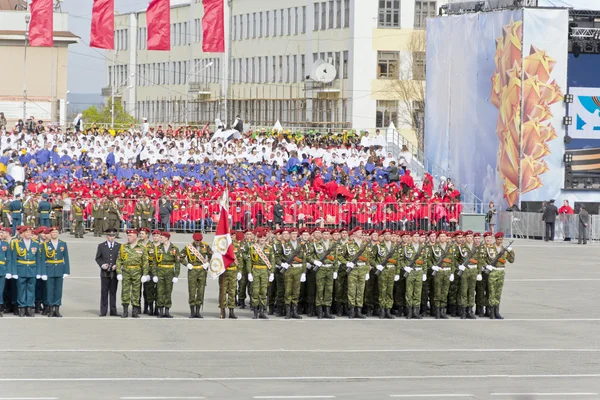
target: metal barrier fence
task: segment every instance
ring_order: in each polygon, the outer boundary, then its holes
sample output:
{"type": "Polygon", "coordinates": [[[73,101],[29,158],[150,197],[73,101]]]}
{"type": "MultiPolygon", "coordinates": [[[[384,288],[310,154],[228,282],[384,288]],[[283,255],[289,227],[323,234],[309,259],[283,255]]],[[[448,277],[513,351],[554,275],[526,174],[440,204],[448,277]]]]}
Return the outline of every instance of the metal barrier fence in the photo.
{"type": "MultiPolygon", "coordinates": [[[[544,238],[546,226],[541,213],[499,211],[495,223],[495,231],[502,231],[507,235],[514,238],[539,239],[544,238]]],[[[579,214],[574,214],[568,215],[562,214],[557,216],[555,224],[555,232],[554,239],[559,240],[570,239],[571,241],[578,240],[580,229],[582,235],[586,232],[588,240],[595,241],[600,240],[600,216],[596,215],[590,216],[590,222],[586,228],[579,224],[579,214]]]]}
{"type": "MultiPolygon", "coordinates": [[[[284,227],[308,228],[321,227],[334,229],[339,228],[351,229],[358,226],[368,229],[419,230],[446,230],[453,231],[459,229],[460,214],[466,206],[460,203],[410,204],[374,202],[363,202],[341,203],[337,202],[281,201],[278,206],[277,202],[256,202],[232,201],[229,208],[230,224],[234,230],[253,229],[257,227],[279,228],[284,227]]],[[[147,215],[143,217],[136,212],[137,199],[118,199],[122,216],[121,229],[146,227],[185,232],[214,232],[220,216],[220,204],[216,201],[186,200],[168,200],[172,210],[170,214],[164,213],[162,218],[160,211],[162,200],[152,202],[155,210],[151,218],[147,215]]],[[[107,225],[104,216],[94,218],[91,211],[92,199],[84,200],[84,226],[91,231],[96,223],[107,225]]],[[[69,212],[63,212],[62,223],[64,230],[72,230],[72,222],[69,212]]],[[[55,217],[52,223],[59,223],[55,217]]],[[[163,212],[168,208],[163,206],[163,212]]]]}

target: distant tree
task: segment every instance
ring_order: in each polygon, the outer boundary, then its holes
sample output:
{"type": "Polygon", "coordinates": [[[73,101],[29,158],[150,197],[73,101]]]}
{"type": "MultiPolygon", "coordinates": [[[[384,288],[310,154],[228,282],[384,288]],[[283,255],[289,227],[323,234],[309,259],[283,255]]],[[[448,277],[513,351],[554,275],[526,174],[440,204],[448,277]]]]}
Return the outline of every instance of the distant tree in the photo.
{"type": "MultiPolygon", "coordinates": [[[[92,106],[86,109],[82,112],[82,116],[84,123],[89,124],[95,123],[98,124],[111,124],[111,112],[112,104],[110,98],[106,105],[99,109],[95,106],[92,106]]],[[[115,102],[114,109],[114,122],[115,126],[128,126],[133,123],[134,124],[138,122],[136,119],[125,111],[121,102],[115,102]]]]}

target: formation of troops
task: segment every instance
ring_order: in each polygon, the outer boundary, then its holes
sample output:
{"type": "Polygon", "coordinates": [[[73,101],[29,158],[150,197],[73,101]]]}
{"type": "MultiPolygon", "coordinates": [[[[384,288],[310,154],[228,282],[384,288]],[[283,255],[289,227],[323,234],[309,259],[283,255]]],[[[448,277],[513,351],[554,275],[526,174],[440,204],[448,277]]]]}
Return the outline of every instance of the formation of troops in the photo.
{"type": "MultiPolygon", "coordinates": [[[[247,308],[247,298],[255,319],[268,319],[270,315],[292,319],[301,319],[303,314],[312,317],[331,319],[343,316],[362,319],[373,316],[390,319],[402,316],[411,319],[420,319],[427,315],[446,320],[450,316],[466,319],[487,316],[492,319],[501,319],[500,306],[506,264],[515,262],[515,254],[510,245],[505,246],[503,233],[444,232],[404,231],[368,231],[358,227],[352,230],[304,229],[285,228],[273,231],[263,228],[252,231],[236,232],[233,236],[235,260],[219,278],[219,298],[220,318],[236,319],[235,308],[247,308]]],[[[212,251],[199,232],[194,234],[192,242],[181,248],[170,242],[170,233],[142,228],[127,230],[127,243],[116,247],[114,255],[102,256],[100,244],[96,260],[101,269],[111,271],[116,282],[121,282],[122,317],[128,317],[131,305],[131,316],[138,319],[142,313],[161,318],[171,318],[172,291],[182,271],[187,269],[190,318],[202,318],[205,289],[212,251]]],[[[113,243],[116,230],[110,230],[108,244],[113,243]]],[[[111,303],[111,316],[118,314],[111,303]]],[[[105,306],[99,315],[104,316],[107,312],[105,306]]]]}

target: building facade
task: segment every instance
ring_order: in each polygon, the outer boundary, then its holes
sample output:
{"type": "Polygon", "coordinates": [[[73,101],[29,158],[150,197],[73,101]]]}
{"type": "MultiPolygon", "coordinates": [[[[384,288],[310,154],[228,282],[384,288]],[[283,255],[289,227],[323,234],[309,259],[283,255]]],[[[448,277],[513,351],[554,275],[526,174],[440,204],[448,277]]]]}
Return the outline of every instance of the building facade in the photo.
{"type": "Polygon", "coordinates": [[[57,11],[54,14],[54,47],[34,47],[26,46],[27,19],[30,14],[26,9],[26,3],[21,6],[14,6],[23,4],[15,1],[0,2],[0,58],[5,66],[3,78],[0,82],[0,112],[4,113],[10,129],[19,119],[33,117],[36,121],[41,120],[46,123],[51,121],[65,125],[67,112],[67,67],[68,45],[78,42],[79,38],[68,30],[68,14],[57,11]]]}
{"type": "Polygon", "coordinates": [[[238,114],[253,126],[272,126],[277,119],[286,127],[338,127],[362,129],[388,126],[392,121],[403,133],[414,133],[413,117],[401,118],[404,103],[410,103],[410,114],[422,105],[423,97],[407,95],[397,82],[418,80],[424,84],[424,49],[414,47],[415,35],[424,37],[425,18],[436,15],[441,1],[415,0],[330,0],[324,1],[302,0],[227,0],[225,10],[226,53],[222,54],[202,53],[202,23],[203,9],[201,0],[183,1],[172,0],[171,19],[171,52],[146,51],[146,11],[115,16],[115,52],[110,54],[107,63],[108,87],[103,90],[105,97],[115,95],[123,101],[126,109],[137,118],[147,117],[151,122],[183,122],[203,124],[218,118],[230,123],[238,114]],[[315,76],[315,65],[323,62],[332,64],[335,69],[333,80],[324,82],[315,76]]]}

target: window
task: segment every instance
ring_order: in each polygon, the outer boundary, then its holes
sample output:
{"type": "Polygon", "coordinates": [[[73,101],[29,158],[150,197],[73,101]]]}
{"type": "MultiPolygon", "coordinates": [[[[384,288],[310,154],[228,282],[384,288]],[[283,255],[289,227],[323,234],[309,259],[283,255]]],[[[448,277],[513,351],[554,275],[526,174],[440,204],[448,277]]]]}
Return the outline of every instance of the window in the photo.
{"type": "Polygon", "coordinates": [[[341,10],[342,12],[342,7],[341,0],[336,0],[336,28],[341,28],[342,17],[341,10]]]}
{"type": "Polygon", "coordinates": [[[343,79],[347,79],[348,77],[348,69],[349,57],[349,53],[348,51],[344,51],[343,54],[343,79]]]}
{"type": "Polygon", "coordinates": [[[319,7],[320,9],[320,3],[314,3],[314,19],[313,23],[314,25],[314,29],[312,30],[316,31],[319,30],[319,20],[320,12],[319,7]]]}
{"type": "Polygon", "coordinates": [[[413,62],[412,67],[412,80],[425,80],[425,52],[412,52],[412,59],[413,62]]]}
{"type": "Polygon", "coordinates": [[[274,23],[273,36],[276,37],[277,35],[278,30],[277,29],[277,12],[275,9],[273,12],[274,23]]]}
{"type": "Polygon", "coordinates": [[[294,12],[294,35],[298,35],[299,29],[299,25],[298,27],[299,21],[299,8],[297,7],[295,7],[294,12]]]}
{"type": "Polygon", "coordinates": [[[377,79],[398,79],[398,72],[399,52],[392,52],[378,51],[378,68],[377,79]]]}
{"type": "Polygon", "coordinates": [[[253,13],[252,26],[252,38],[256,38],[257,34],[257,22],[256,13],[253,13]]]}
{"type": "Polygon", "coordinates": [[[334,65],[336,69],[336,79],[339,79],[340,75],[340,66],[341,68],[340,61],[340,52],[335,52],[335,56],[334,65]]]}
{"type": "Polygon", "coordinates": [[[270,25],[270,11],[266,11],[265,14],[265,21],[266,19],[265,28],[265,37],[269,37],[270,25]]]}
{"type": "Polygon", "coordinates": [[[415,11],[414,28],[420,28],[422,29],[426,27],[426,18],[436,16],[436,1],[422,0],[417,0],[415,3],[415,11]]]}
{"type": "Polygon", "coordinates": [[[297,59],[297,55],[294,55],[293,58],[293,75],[292,82],[297,82],[298,80],[298,70],[297,59]]]}
{"type": "Polygon", "coordinates": [[[243,60],[241,57],[239,60],[238,58],[238,83],[242,83],[243,70],[242,66],[243,60]]]}
{"type": "Polygon", "coordinates": [[[344,0],[344,8],[345,6],[344,13],[344,28],[348,28],[350,25],[350,0],[344,0]]]}
{"type": "Polygon", "coordinates": [[[240,18],[240,33],[239,37],[241,41],[242,40],[244,39],[244,24],[243,15],[241,15],[240,18]]]}
{"type": "Polygon", "coordinates": [[[284,9],[281,9],[280,12],[280,18],[281,22],[280,29],[280,35],[283,36],[285,31],[284,30],[284,9]]]}
{"type": "Polygon", "coordinates": [[[289,7],[287,10],[287,35],[289,36],[291,35],[292,23],[291,17],[292,11],[291,7],[290,9],[289,7]]]}
{"type": "Polygon", "coordinates": [[[329,29],[333,29],[334,27],[334,2],[335,1],[331,0],[329,2],[329,8],[328,23],[328,27],[329,29]]]}
{"type": "Polygon", "coordinates": [[[262,57],[258,57],[258,66],[257,81],[258,83],[262,83],[262,57]]]}
{"type": "Polygon", "coordinates": [[[246,39],[249,39],[250,37],[250,13],[246,14],[246,39]]]}
{"type": "MultiPolygon", "coordinates": [[[[237,16],[234,16],[233,19],[233,29],[232,40],[236,41],[237,29],[237,16]]],[[[197,19],[195,20],[196,28],[197,30],[197,19]]]]}
{"type": "Polygon", "coordinates": [[[377,100],[376,107],[376,128],[384,128],[389,126],[392,121],[397,127],[398,107],[398,101],[381,100],[377,100]]]}
{"type": "Polygon", "coordinates": [[[273,84],[276,80],[277,72],[276,60],[276,56],[272,56],[272,73],[271,82],[273,82],[273,84]]]}
{"type": "Polygon", "coordinates": [[[245,61],[245,82],[247,83],[249,79],[249,75],[250,63],[249,58],[246,58],[245,61]]]}
{"type": "Polygon", "coordinates": [[[322,2],[321,5],[321,30],[326,30],[327,16],[327,11],[326,2],[322,2]]]}
{"type": "Polygon", "coordinates": [[[282,82],[283,76],[283,56],[279,56],[279,61],[278,78],[278,82],[282,82]]]}
{"type": "Polygon", "coordinates": [[[259,15],[259,21],[258,32],[258,36],[259,38],[263,36],[263,12],[260,12],[259,15]]]}
{"type": "Polygon", "coordinates": [[[304,34],[306,33],[306,6],[303,6],[302,9],[302,24],[301,33],[304,34]]]}
{"type": "Polygon", "coordinates": [[[300,77],[300,81],[304,81],[305,79],[305,74],[306,76],[305,69],[305,56],[303,53],[301,56],[301,60],[300,73],[303,75],[300,77]]]}
{"type": "Polygon", "coordinates": [[[378,28],[387,27],[400,28],[400,0],[379,0],[378,28]]]}

